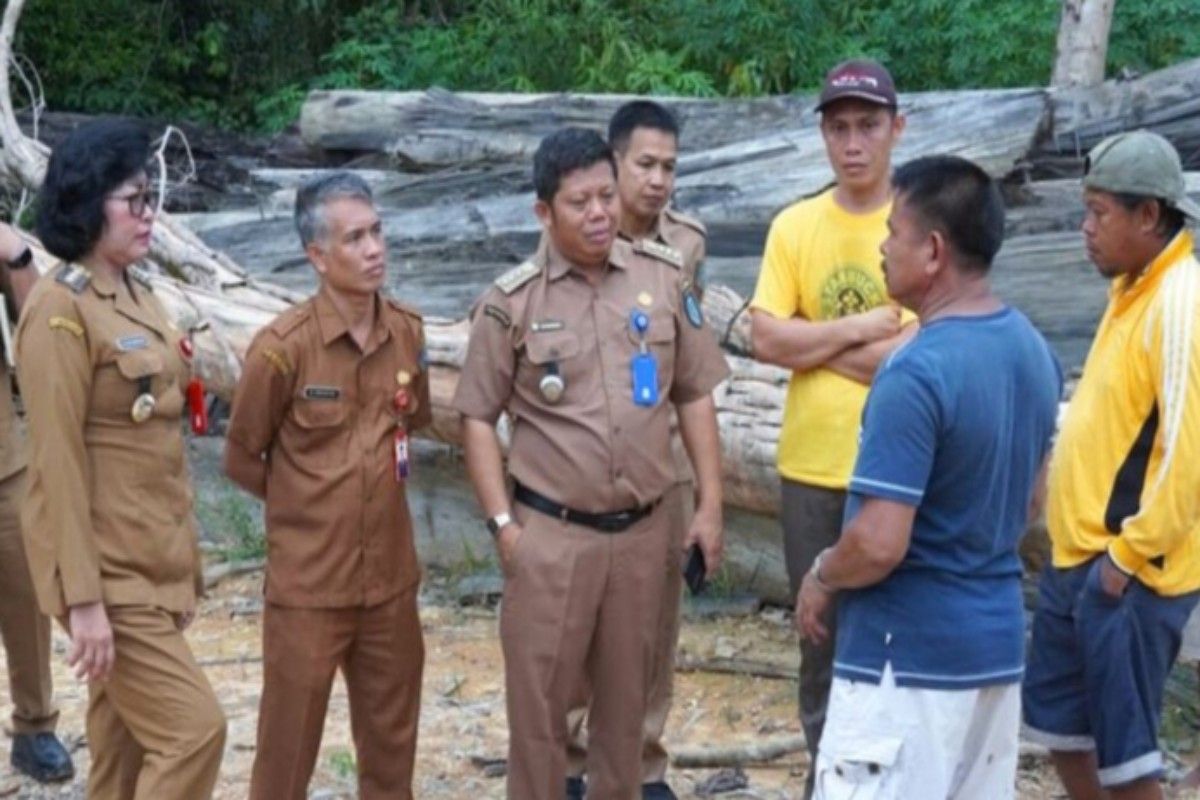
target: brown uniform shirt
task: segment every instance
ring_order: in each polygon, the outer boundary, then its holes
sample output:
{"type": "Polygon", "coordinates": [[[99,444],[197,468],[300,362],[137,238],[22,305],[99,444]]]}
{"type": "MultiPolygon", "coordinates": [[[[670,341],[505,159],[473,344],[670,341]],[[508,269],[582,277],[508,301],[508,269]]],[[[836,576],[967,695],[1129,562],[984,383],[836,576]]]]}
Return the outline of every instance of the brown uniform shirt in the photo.
{"type": "Polygon", "coordinates": [[[514,420],[508,466],[513,477],[533,490],[576,510],[601,513],[641,506],[657,499],[676,481],[670,450],[670,404],[683,404],[709,394],[729,373],[712,333],[689,320],[684,308],[684,284],[678,267],[618,239],[599,283],[595,286],[551,247],[542,248],[534,259],[502,276],[486,291],[476,309],[466,357],[453,404],[464,415],[491,423],[506,409],[514,420]],[[650,319],[645,345],[657,358],[659,401],[651,408],[633,403],[631,362],[640,344],[629,323],[634,309],[643,310],[650,319]],[[550,363],[556,363],[567,388],[557,404],[548,403],[537,388],[550,363]]]}
{"type": "Polygon", "coordinates": [[[424,363],[424,334],[420,315],[395,301],[381,298],[377,303],[376,323],[363,350],[353,340],[342,317],[323,292],[287,311],[258,333],[250,347],[235,396],[227,438],[267,460],[266,521],[268,544],[266,595],[269,602],[292,607],[327,608],[380,604],[417,583],[419,575],[404,484],[395,480],[393,447],[397,421],[394,404],[399,372],[407,372],[416,407],[405,421],[408,432],[431,423],[428,373],[424,363]]]}
{"type": "Polygon", "coordinates": [[[74,265],[62,265],[38,280],[23,311],[17,334],[17,357],[29,431],[29,488],[22,514],[27,554],[40,606],[45,613],[61,616],[69,606],[103,600],[106,605],[151,605],[177,613],[194,607],[200,564],[181,424],[190,369],[180,347],[181,336],[152,292],[128,275],[117,281],[74,265]],[[135,400],[144,388],[157,400],[150,418],[139,424],[130,415],[135,400]]]}
{"type": "MultiPolygon", "coordinates": [[[[656,257],[678,265],[684,281],[694,287],[698,297],[703,297],[703,264],[706,254],[706,229],[700,221],[667,207],[660,214],[655,227],[648,239],[658,245],[665,245],[667,249],[655,248],[656,257]]],[[[681,436],[676,431],[672,438],[672,451],[678,483],[689,483],[693,482],[693,470],[681,436]]],[[[633,240],[619,233],[622,238],[633,244],[633,240]]],[[[642,246],[647,246],[644,240],[642,246]]]]}

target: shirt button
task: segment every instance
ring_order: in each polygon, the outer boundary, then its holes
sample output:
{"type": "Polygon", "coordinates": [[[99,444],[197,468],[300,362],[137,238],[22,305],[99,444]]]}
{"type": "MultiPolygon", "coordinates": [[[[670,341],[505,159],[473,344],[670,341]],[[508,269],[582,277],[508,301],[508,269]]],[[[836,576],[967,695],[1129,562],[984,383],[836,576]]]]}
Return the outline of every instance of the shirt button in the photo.
{"type": "Polygon", "coordinates": [[[623,477],[623,472],[620,468],[615,471],[615,477],[619,479],[619,478],[623,477]]]}

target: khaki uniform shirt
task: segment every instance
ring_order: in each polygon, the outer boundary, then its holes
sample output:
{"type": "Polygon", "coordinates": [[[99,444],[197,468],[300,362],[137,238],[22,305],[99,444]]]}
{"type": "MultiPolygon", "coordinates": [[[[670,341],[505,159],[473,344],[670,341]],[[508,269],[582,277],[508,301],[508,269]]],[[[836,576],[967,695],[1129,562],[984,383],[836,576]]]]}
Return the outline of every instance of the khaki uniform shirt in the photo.
{"type": "Polygon", "coordinates": [[[506,409],[514,420],[508,466],[513,477],[528,487],[568,507],[584,512],[605,513],[642,506],[658,499],[676,480],[670,449],[670,407],[707,396],[729,373],[714,336],[698,320],[690,321],[684,309],[684,283],[678,267],[618,239],[600,281],[595,286],[550,246],[542,249],[534,259],[502,276],[485,292],[476,310],[466,357],[453,404],[464,415],[491,423],[506,409]],[[657,358],[659,399],[652,408],[633,403],[631,361],[639,349],[639,340],[630,327],[630,314],[638,308],[650,317],[646,346],[657,358]],[[546,402],[538,388],[549,364],[556,364],[567,388],[557,404],[546,402]]]}
{"type": "Polygon", "coordinates": [[[381,604],[416,584],[419,576],[405,486],[395,479],[393,447],[398,418],[393,406],[400,372],[407,373],[416,407],[404,420],[408,432],[431,422],[428,373],[424,361],[424,336],[421,315],[390,299],[378,300],[376,322],[364,349],[359,349],[330,299],[323,292],[283,314],[257,334],[250,347],[235,396],[227,437],[249,452],[267,459],[266,518],[268,545],[266,596],[269,602],[292,607],[330,608],[381,604]]]}
{"type": "Polygon", "coordinates": [[[150,605],[178,613],[193,608],[201,571],[181,422],[190,367],[180,348],[181,336],[152,292],[127,274],[117,281],[74,265],[62,265],[38,280],[23,311],[17,334],[17,357],[29,431],[29,488],[22,515],[32,577],[42,611],[62,616],[69,606],[102,600],[107,605],[150,605]],[[157,401],[149,418],[140,424],[131,418],[133,403],[145,388],[157,401]]]}
{"type": "MultiPolygon", "coordinates": [[[[23,425],[17,415],[12,392],[12,378],[2,353],[0,353],[0,481],[5,480],[21,470],[25,465],[25,441],[23,425]]],[[[1,295],[0,302],[5,302],[1,295]]]]}
{"type": "MultiPolygon", "coordinates": [[[[703,296],[703,264],[706,254],[706,229],[700,221],[667,207],[659,216],[655,228],[647,239],[659,245],[665,245],[667,249],[656,249],[657,258],[677,264],[685,282],[693,286],[698,297],[703,296]]],[[[673,421],[672,452],[677,480],[680,484],[694,482],[693,471],[688,454],[677,429],[677,422],[673,421]]],[[[633,244],[633,240],[623,234],[618,235],[633,244]]]]}

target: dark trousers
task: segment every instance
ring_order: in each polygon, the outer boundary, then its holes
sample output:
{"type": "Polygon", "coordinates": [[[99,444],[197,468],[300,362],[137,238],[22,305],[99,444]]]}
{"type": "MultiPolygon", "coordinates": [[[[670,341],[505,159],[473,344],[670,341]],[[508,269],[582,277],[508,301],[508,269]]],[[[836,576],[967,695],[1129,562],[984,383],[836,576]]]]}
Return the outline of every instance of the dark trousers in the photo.
{"type": "MultiPolygon", "coordinates": [[[[805,575],[820,552],[838,541],[841,529],[846,496],[844,490],[833,490],[783,479],[782,484],[782,501],[781,518],[785,558],[792,592],[795,596],[805,575]]],[[[800,641],[799,705],[800,717],[810,758],[810,764],[804,797],[811,798],[818,748],[825,721],[833,672],[835,621],[831,616],[828,622],[831,635],[825,644],[816,645],[808,641],[800,641]]]]}

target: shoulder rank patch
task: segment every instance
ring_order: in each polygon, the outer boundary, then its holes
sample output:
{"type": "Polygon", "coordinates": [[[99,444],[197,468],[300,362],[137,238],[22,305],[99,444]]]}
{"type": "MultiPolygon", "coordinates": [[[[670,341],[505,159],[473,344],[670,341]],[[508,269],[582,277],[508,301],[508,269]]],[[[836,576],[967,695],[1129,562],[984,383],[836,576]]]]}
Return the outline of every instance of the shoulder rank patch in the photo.
{"type": "Polygon", "coordinates": [[[74,264],[67,263],[62,266],[55,277],[56,282],[64,285],[77,294],[81,293],[87,288],[91,281],[91,272],[85,268],[74,264]]]}
{"type": "Polygon", "coordinates": [[[668,207],[664,211],[664,215],[672,221],[690,228],[699,234],[703,237],[707,237],[707,230],[703,223],[697,219],[681,212],[673,208],[668,207]]]}
{"type": "Polygon", "coordinates": [[[494,280],[494,284],[506,295],[510,295],[522,286],[530,281],[541,272],[541,267],[531,261],[526,261],[520,265],[504,273],[494,280]]]}
{"type": "Polygon", "coordinates": [[[311,301],[310,301],[285,311],[269,324],[270,329],[282,339],[287,337],[309,318],[310,314],[311,301]]]}
{"type": "Polygon", "coordinates": [[[675,248],[652,240],[642,239],[635,246],[635,250],[669,264],[677,269],[682,269],[684,265],[684,260],[681,252],[675,248]]]}
{"type": "Polygon", "coordinates": [[[498,306],[491,304],[484,304],[483,311],[484,315],[492,318],[498,322],[506,329],[510,328],[512,324],[511,316],[498,306]]]}
{"type": "Polygon", "coordinates": [[[263,348],[262,354],[282,376],[288,376],[292,371],[292,367],[289,361],[285,355],[279,351],[268,348],[263,348]]]}
{"type": "Polygon", "coordinates": [[[81,339],[84,337],[84,330],[80,323],[75,320],[68,317],[58,316],[51,316],[48,321],[48,325],[51,330],[63,330],[68,332],[81,339]]]}

